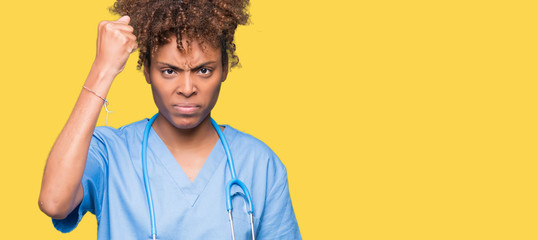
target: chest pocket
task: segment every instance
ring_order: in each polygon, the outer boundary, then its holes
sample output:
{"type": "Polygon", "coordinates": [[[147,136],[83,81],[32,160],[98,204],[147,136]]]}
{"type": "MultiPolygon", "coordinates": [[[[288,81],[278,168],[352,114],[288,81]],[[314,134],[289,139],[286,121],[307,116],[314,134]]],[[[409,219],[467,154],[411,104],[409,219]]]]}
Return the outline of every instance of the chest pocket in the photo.
{"type": "MultiPolygon", "coordinates": [[[[232,211],[234,228],[235,236],[237,240],[241,240],[252,239],[250,220],[250,216],[248,212],[249,207],[248,201],[246,197],[243,193],[239,191],[234,193],[231,195],[233,207],[232,211]]],[[[259,221],[254,212],[254,229],[256,233],[259,224],[259,221]]]]}

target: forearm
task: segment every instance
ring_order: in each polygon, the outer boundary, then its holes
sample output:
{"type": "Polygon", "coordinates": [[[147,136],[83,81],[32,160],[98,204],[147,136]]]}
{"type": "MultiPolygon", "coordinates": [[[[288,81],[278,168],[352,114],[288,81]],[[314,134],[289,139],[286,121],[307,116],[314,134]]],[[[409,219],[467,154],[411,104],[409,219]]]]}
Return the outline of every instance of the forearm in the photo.
{"type": "Polygon", "coordinates": [[[114,78],[122,71],[129,56],[137,47],[136,38],[133,34],[133,28],[129,25],[130,19],[127,15],[115,21],[103,21],[99,23],[96,58],[84,85],[89,89],[82,89],[74,108],[66,124],[57,139],[49,155],[45,168],[39,200],[40,209],[46,214],[54,218],[65,218],[82,200],[84,195],[81,182],[85,167],[90,143],[101,108],[105,102],[101,98],[105,98],[114,78]]]}
{"type": "MultiPolygon", "coordinates": [[[[66,124],[57,139],[48,157],[44,172],[39,202],[39,206],[44,213],[54,218],[65,218],[81,201],[83,197],[83,190],[81,186],[81,180],[84,172],[87,155],[92,136],[99,114],[104,102],[97,96],[86,89],[82,89],[74,108],[66,124]]],[[[107,74],[106,70],[97,63],[94,63],[86,81],[85,86],[101,96],[105,98],[111,85],[113,78],[113,74],[107,74]]]]}

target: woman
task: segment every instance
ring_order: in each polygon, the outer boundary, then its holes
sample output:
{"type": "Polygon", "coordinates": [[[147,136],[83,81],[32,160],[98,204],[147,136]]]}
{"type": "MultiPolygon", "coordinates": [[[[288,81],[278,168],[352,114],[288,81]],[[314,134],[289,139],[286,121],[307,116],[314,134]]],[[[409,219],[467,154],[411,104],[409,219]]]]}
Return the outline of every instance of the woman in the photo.
{"type": "Polygon", "coordinates": [[[285,168],[276,155],[262,142],[229,126],[212,126],[210,114],[217,101],[221,84],[227,77],[228,68],[238,65],[233,39],[236,26],[248,22],[247,0],[182,1],[158,0],[154,1],[118,0],[111,11],[123,16],[116,21],[104,21],[99,24],[97,51],[95,60],[71,115],[51,150],[45,169],[39,201],[40,209],[53,219],[54,226],[60,231],[68,232],[74,229],[87,210],[96,215],[98,222],[98,239],[231,239],[233,232],[237,239],[250,239],[254,234],[257,239],[301,239],[290,199],[285,168]],[[130,54],[139,47],[140,53],[138,68],[142,67],[146,80],[151,86],[155,103],[160,111],[152,123],[145,119],[116,129],[108,127],[95,127],[99,112],[114,78],[121,72],[130,54]],[[225,185],[231,178],[232,167],[226,163],[227,156],[216,128],[222,131],[232,152],[238,177],[250,191],[253,210],[253,233],[250,223],[249,204],[243,190],[235,184],[231,189],[234,222],[231,228],[226,203],[225,185]],[[144,188],[142,149],[146,149],[147,173],[150,192],[144,188]],[[142,147],[146,125],[149,129],[146,148],[142,147]],[[151,221],[150,207],[154,207],[155,220],[151,221]],[[151,205],[146,193],[153,199],[151,205]]]}

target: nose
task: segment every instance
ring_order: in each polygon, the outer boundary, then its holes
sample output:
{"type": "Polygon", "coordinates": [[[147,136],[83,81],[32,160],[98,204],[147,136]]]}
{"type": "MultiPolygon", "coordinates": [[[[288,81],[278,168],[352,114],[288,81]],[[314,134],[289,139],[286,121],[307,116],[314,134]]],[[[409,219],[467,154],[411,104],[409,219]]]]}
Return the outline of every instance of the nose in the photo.
{"type": "Polygon", "coordinates": [[[196,95],[198,90],[195,83],[194,84],[194,79],[188,73],[183,75],[183,78],[180,79],[180,81],[179,85],[177,89],[177,94],[182,95],[188,98],[194,95],[196,95]]]}

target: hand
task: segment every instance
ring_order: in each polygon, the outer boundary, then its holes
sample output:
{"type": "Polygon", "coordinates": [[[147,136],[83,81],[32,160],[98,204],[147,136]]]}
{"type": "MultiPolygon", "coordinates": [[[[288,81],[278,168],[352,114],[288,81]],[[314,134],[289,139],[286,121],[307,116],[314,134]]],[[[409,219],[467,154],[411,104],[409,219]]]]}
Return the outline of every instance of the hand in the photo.
{"type": "Polygon", "coordinates": [[[130,16],[124,16],[115,21],[103,21],[99,23],[97,45],[97,51],[94,65],[107,74],[111,74],[112,79],[124,69],[127,60],[131,53],[135,51],[137,47],[136,38],[133,33],[133,28],[129,24],[130,20],[130,16]]]}

